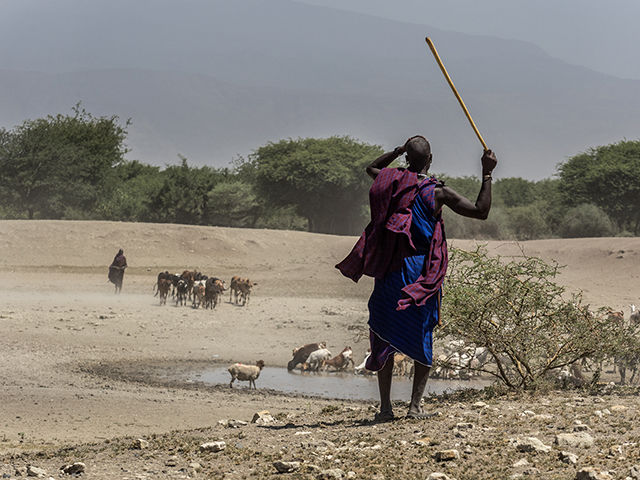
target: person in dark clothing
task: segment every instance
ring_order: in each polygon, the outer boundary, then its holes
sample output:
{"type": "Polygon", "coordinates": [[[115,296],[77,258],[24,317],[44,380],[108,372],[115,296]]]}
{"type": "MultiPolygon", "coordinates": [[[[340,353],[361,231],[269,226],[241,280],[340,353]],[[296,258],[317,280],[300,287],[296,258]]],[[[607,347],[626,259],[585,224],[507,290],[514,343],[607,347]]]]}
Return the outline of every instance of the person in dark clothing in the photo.
{"type": "Polygon", "coordinates": [[[411,138],[402,146],[377,158],[367,168],[367,174],[375,180],[370,191],[371,221],[349,255],[336,266],[345,276],[357,282],[362,275],[375,277],[375,287],[368,303],[371,352],[366,364],[368,370],[377,371],[381,402],[378,421],[389,421],[394,419],[390,397],[394,354],[398,351],[414,360],[414,380],[408,418],[428,418],[428,414],[422,410],[421,403],[432,363],[432,332],[440,320],[441,288],[445,277],[448,261],[446,241],[441,213],[444,204],[459,215],[486,220],[491,206],[491,174],[497,163],[494,153],[487,149],[482,158],[482,185],[475,204],[427,174],[433,160],[429,143],[422,135],[411,138]],[[387,168],[396,158],[406,153],[408,168],[387,168]]]}
{"type": "Polygon", "coordinates": [[[115,285],[115,292],[116,294],[121,292],[125,270],[127,267],[127,262],[122,249],[120,249],[114,259],[112,263],[109,267],[109,272],[108,277],[109,281],[115,285]]]}

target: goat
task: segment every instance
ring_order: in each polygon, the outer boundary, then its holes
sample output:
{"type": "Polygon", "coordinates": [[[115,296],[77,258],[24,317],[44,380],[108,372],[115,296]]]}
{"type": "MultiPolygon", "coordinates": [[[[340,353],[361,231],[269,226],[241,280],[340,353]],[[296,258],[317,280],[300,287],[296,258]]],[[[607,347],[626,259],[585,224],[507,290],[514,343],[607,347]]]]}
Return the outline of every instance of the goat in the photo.
{"type": "Polygon", "coordinates": [[[324,360],[331,358],[331,353],[328,349],[324,348],[324,349],[315,350],[309,355],[305,363],[303,363],[302,368],[304,370],[317,371],[324,360]]]}
{"type": "Polygon", "coordinates": [[[320,368],[328,367],[332,367],[336,371],[343,371],[347,368],[350,362],[354,366],[354,362],[352,357],[353,353],[351,347],[347,346],[343,350],[340,354],[328,360],[322,360],[320,368]]]}
{"type": "Polygon", "coordinates": [[[299,364],[304,363],[312,352],[317,350],[326,348],[326,342],[320,342],[318,343],[312,343],[293,349],[293,359],[289,361],[287,367],[288,371],[292,370],[299,364]]]}

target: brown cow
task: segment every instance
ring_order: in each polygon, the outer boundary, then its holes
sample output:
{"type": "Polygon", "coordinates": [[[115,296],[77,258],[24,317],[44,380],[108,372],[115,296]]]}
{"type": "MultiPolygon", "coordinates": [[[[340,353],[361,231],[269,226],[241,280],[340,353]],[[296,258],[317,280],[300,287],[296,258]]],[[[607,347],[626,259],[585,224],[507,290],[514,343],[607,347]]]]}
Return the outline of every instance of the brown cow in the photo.
{"type": "Polygon", "coordinates": [[[193,287],[197,273],[197,271],[196,270],[192,271],[185,270],[181,275],[181,279],[185,281],[187,283],[188,299],[191,300],[193,287]]]}
{"type": "Polygon", "coordinates": [[[230,288],[229,286],[230,294],[230,298],[229,303],[233,303],[232,297],[235,295],[235,300],[237,304],[238,302],[239,288],[239,283],[241,282],[242,278],[238,276],[233,276],[230,282],[230,288]]]}
{"type": "Polygon", "coordinates": [[[160,305],[166,305],[167,297],[172,287],[172,283],[170,279],[163,278],[158,281],[158,288],[160,301],[160,305]]]}
{"type": "Polygon", "coordinates": [[[310,343],[298,348],[295,348],[292,353],[294,358],[288,362],[287,370],[289,371],[293,370],[298,364],[305,363],[309,356],[312,352],[317,350],[326,348],[326,342],[320,342],[318,343],[310,343]]]}
{"type": "Polygon", "coordinates": [[[224,291],[224,285],[222,281],[216,278],[210,278],[206,280],[205,289],[205,308],[209,308],[214,309],[217,305],[219,301],[220,296],[224,291]]]}
{"type": "Polygon", "coordinates": [[[205,286],[203,281],[199,281],[194,283],[193,290],[193,298],[192,307],[196,308],[200,308],[200,306],[204,303],[206,290],[205,286]]]}
{"type": "Polygon", "coordinates": [[[249,297],[251,293],[252,287],[258,283],[256,282],[252,282],[249,278],[245,278],[238,284],[238,288],[240,292],[240,296],[242,300],[242,306],[247,305],[249,301],[249,297]]]}
{"type": "Polygon", "coordinates": [[[232,298],[234,298],[237,305],[242,298],[242,305],[244,306],[248,303],[250,294],[253,286],[258,284],[257,282],[253,282],[248,278],[242,278],[238,276],[234,276],[231,280],[229,290],[230,288],[230,303],[233,302],[232,298]]]}

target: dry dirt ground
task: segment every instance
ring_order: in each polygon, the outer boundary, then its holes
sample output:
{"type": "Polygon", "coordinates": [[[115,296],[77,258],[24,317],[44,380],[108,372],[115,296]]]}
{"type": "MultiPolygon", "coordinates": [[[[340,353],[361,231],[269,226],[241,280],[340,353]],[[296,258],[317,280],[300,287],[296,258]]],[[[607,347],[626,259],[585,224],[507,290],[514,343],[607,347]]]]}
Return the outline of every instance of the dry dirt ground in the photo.
{"type": "MultiPolygon", "coordinates": [[[[249,390],[244,382],[234,387],[179,381],[176,375],[217,365],[264,360],[268,368],[285,367],[295,346],[324,340],[334,353],[351,344],[358,364],[367,348],[366,342],[355,342],[353,325],[366,325],[366,303],[372,284],[369,278],[356,284],[342,277],[333,266],[351,250],[356,238],[295,232],[107,222],[0,221],[0,366],[0,473],[5,479],[23,475],[29,465],[46,470],[46,477],[62,478],[61,466],[80,461],[87,466],[83,477],[100,479],[205,478],[260,478],[276,475],[286,478],[424,478],[437,471],[456,479],[497,478],[526,475],[530,478],[574,479],[581,468],[592,466],[614,478],[626,478],[640,461],[640,431],[636,389],[613,388],[590,393],[566,390],[534,396],[449,395],[427,398],[425,410],[442,414],[423,421],[405,419],[403,402],[396,402],[397,421],[381,424],[373,422],[377,403],[283,394],[273,389],[249,390]],[[168,304],[162,308],[152,291],[158,271],[175,272],[192,269],[228,280],[235,274],[257,281],[247,307],[231,304],[227,295],[213,312],[168,304]],[[116,296],[106,277],[107,269],[119,247],[124,249],[129,263],[121,295],[116,296]],[[587,446],[554,445],[558,435],[585,428],[595,443],[587,446]],[[518,451],[516,441],[533,436],[552,449],[543,453],[518,451]],[[275,421],[262,425],[250,422],[256,412],[269,410],[275,421]],[[274,461],[300,462],[292,473],[278,473],[274,461]],[[203,443],[224,440],[226,448],[218,452],[200,451],[203,443]],[[437,461],[438,452],[455,449],[461,457],[448,461],[437,461]],[[562,449],[578,456],[575,464],[558,458],[562,449]]],[[[623,310],[628,318],[630,303],[640,304],[640,238],[610,238],[489,243],[488,250],[505,256],[523,251],[567,265],[558,281],[572,290],[583,290],[586,303],[623,310]]],[[[452,245],[467,248],[471,242],[454,240],[452,245]]]]}

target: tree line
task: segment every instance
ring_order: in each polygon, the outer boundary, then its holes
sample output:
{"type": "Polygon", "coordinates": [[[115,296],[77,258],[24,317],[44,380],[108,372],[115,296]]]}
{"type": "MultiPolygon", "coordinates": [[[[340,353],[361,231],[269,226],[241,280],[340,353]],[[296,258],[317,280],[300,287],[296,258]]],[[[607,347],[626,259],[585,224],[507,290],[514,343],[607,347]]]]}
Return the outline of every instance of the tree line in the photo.
{"type": "MultiPolygon", "coordinates": [[[[24,122],[11,130],[0,128],[0,219],[73,219],[190,224],[233,227],[302,230],[319,233],[358,235],[368,221],[368,190],[372,181],[365,175],[365,167],[383,152],[382,147],[363,143],[347,136],[289,139],[266,143],[245,158],[239,156],[227,167],[193,166],[181,155],[177,164],[158,167],[125,158],[128,121],[123,124],[118,117],[94,117],[77,104],[72,115],[58,115],[24,122]]],[[[451,238],[506,239],[525,240],[556,237],[637,236],[640,232],[640,141],[625,141],[592,148],[559,164],[555,178],[533,181],[514,177],[494,180],[492,210],[488,221],[480,222],[444,212],[447,236],[451,238]]],[[[437,178],[474,202],[480,187],[480,179],[474,176],[454,177],[436,173],[437,178]]]]}

